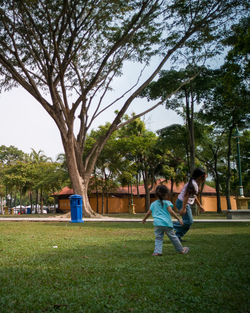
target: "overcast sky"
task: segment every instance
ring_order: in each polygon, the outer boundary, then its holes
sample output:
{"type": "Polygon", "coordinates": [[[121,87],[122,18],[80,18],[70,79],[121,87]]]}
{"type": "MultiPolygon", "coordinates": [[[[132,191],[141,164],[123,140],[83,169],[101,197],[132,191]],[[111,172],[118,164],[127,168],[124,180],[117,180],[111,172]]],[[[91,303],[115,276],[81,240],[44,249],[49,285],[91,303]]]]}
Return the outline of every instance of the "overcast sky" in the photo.
{"type": "MultiPolygon", "coordinates": [[[[37,151],[42,150],[47,157],[52,157],[54,161],[59,153],[64,153],[59,132],[54,121],[38,102],[25,90],[21,87],[6,92],[0,93],[0,145],[8,146],[12,145],[25,152],[30,153],[32,148],[37,151]]],[[[144,116],[143,120],[145,121],[147,129],[154,131],[175,123],[182,123],[182,119],[173,111],[167,111],[163,106],[161,106],[144,116]]],[[[114,96],[117,96],[124,92],[127,88],[135,83],[137,79],[139,71],[133,63],[131,66],[127,66],[122,77],[116,80],[113,86],[114,90],[114,96]]],[[[127,113],[131,114],[133,112],[140,113],[148,108],[149,103],[145,100],[139,100],[135,101],[127,113]]],[[[106,122],[111,121],[114,115],[113,112],[117,109],[115,107],[101,117],[94,125],[95,128],[100,125],[104,125],[106,122]]],[[[144,78],[153,70],[149,69],[145,71],[144,78]]]]}
{"type": "MultiPolygon", "coordinates": [[[[12,145],[25,152],[30,153],[32,148],[37,151],[42,150],[46,156],[52,157],[54,161],[58,154],[63,152],[63,149],[59,132],[55,123],[52,119],[39,103],[22,88],[17,88],[8,92],[0,94],[0,145],[8,146],[12,145]]],[[[181,122],[181,118],[177,116],[174,112],[165,110],[166,109],[162,106],[149,113],[143,118],[148,129],[154,131],[176,122],[181,122]]],[[[140,112],[147,107],[141,104],[138,110],[129,110],[140,112]]],[[[105,122],[110,121],[109,116],[106,115],[101,124],[105,124],[105,122]]]]}
{"type": "MultiPolygon", "coordinates": [[[[0,93],[0,145],[8,146],[12,145],[27,153],[31,153],[32,148],[37,151],[42,150],[46,156],[50,157],[54,160],[56,160],[57,155],[64,152],[59,132],[54,121],[38,102],[23,88],[19,87],[6,92],[0,93]]],[[[183,123],[183,119],[174,112],[170,110],[166,110],[164,106],[159,107],[142,117],[148,130],[154,131],[175,123],[183,123]]],[[[135,84],[140,73],[141,69],[141,65],[133,64],[126,64],[123,71],[124,75],[114,81],[113,86],[114,91],[111,94],[112,100],[118,97],[135,84]]],[[[145,99],[136,99],[126,113],[131,114],[132,112],[139,113],[148,109],[150,103],[145,99]]],[[[95,128],[113,120],[115,110],[120,107],[113,107],[99,118],[93,126],[95,128]]],[[[144,71],[141,82],[152,73],[152,69],[158,63],[156,59],[147,70],[144,71]]],[[[219,57],[212,66],[218,66],[221,62],[219,57]]],[[[165,68],[171,68],[167,64],[165,68]]]]}

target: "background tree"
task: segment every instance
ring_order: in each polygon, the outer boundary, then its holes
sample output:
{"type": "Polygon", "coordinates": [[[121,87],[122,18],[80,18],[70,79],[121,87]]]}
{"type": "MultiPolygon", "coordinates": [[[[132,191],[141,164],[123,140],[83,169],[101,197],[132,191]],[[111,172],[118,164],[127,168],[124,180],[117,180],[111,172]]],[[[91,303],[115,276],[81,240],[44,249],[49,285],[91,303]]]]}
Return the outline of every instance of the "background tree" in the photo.
{"type": "MultiPolygon", "coordinates": [[[[104,214],[104,199],[106,196],[106,213],[108,213],[108,192],[114,190],[117,186],[117,177],[120,171],[121,163],[121,153],[117,148],[117,132],[114,132],[110,137],[101,153],[100,154],[96,162],[94,170],[94,178],[90,183],[89,190],[94,190],[91,188],[96,188],[97,203],[98,205],[98,195],[100,191],[102,195],[102,202],[101,213],[104,214]]],[[[83,162],[85,162],[85,158],[88,153],[88,149],[91,149],[92,144],[106,132],[110,125],[108,122],[105,126],[101,126],[96,130],[92,130],[86,142],[86,146],[85,151],[83,158],[83,162]]],[[[98,206],[97,211],[98,213],[98,206]]]]}
{"type": "Polygon", "coordinates": [[[37,100],[54,120],[59,130],[65,152],[68,169],[74,192],[83,195],[83,211],[86,216],[94,214],[89,204],[87,194],[88,185],[97,159],[111,134],[120,126],[122,118],[132,102],[138,95],[154,78],[168,60],[178,51],[189,55],[199,50],[204,54],[204,49],[210,41],[215,39],[236,13],[240,14],[242,7],[248,1],[240,0],[185,0],[131,0],[127,1],[107,0],[72,1],[64,0],[59,2],[55,0],[47,1],[10,0],[0,2],[0,73],[2,74],[0,84],[4,88],[20,85],[37,100]],[[114,78],[121,74],[123,64],[127,60],[148,64],[151,56],[161,52],[162,59],[149,77],[131,92],[127,92],[112,101],[105,100],[114,78]],[[87,133],[95,120],[104,112],[122,99],[121,108],[103,137],[96,141],[83,165],[82,159],[87,133]],[[79,127],[75,127],[76,115],[78,117],[79,127]]]}
{"type": "Polygon", "coordinates": [[[165,101],[166,109],[171,109],[175,111],[184,118],[184,120],[186,127],[186,135],[188,139],[187,152],[189,172],[190,174],[195,167],[195,136],[195,117],[195,107],[200,105],[205,96],[209,91],[213,84],[213,80],[211,78],[211,71],[204,66],[201,67],[192,65],[188,65],[185,69],[177,70],[161,71],[159,77],[158,81],[153,82],[146,88],[142,94],[142,96],[146,96],[150,100],[154,100],[159,98],[166,99],[166,95],[170,94],[180,86],[184,81],[191,80],[188,84],[183,85],[175,94],[172,98],[165,101]]]}
{"type": "Polygon", "coordinates": [[[0,162],[1,166],[11,164],[17,161],[21,161],[25,159],[25,153],[12,145],[8,147],[3,145],[1,146],[0,147],[0,162]]]}
{"type": "Polygon", "coordinates": [[[133,173],[131,179],[131,183],[136,180],[137,177],[141,177],[143,182],[146,195],[145,200],[145,210],[148,211],[150,204],[150,192],[152,189],[155,182],[156,176],[156,169],[162,157],[158,152],[156,148],[157,138],[156,134],[152,132],[147,130],[144,122],[137,118],[132,122],[125,126],[119,130],[119,149],[126,159],[130,161],[130,173],[133,173]]]}
{"type": "MultiPolygon", "coordinates": [[[[3,182],[6,187],[7,190],[11,191],[10,201],[11,200],[12,200],[13,191],[15,200],[17,192],[19,195],[19,199],[20,207],[22,204],[22,197],[24,194],[26,190],[27,184],[28,184],[31,177],[30,178],[29,171],[29,164],[25,162],[20,161],[16,161],[16,162],[7,166],[5,166],[2,172],[3,178],[3,182]]],[[[9,203],[10,208],[12,205],[12,203],[9,203]]]]}
{"type": "Polygon", "coordinates": [[[232,134],[237,124],[240,129],[247,127],[247,121],[249,117],[249,92],[248,88],[249,72],[249,59],[247,62],[247,55],[249,55],[249,46],[246,45],[247,38],[249,38],[249,23],[250,19],[245,19],[232,28],[233,33],[229,33],[226,40],[224,41],[228,46],[230,43],[231,48],[227,56],[224,64],[218,70],[214,71],[214,78],[216,81],[215,87],[204,102],[203,111],[206,121],[210,123],[215,123],[216,127],[221,129],[221,132],[227,133],[227,174],[226,187],[227,205],[229,211],[231,209],[230,196],[231,165],[232,159],[232,134]],[[241,42],[236,49],[234,43],[241,42]]]}
{"type": "MultiPolygon", "coordinates": [[[[42,198],[42,194],[43,190],[42,185],[43,180],[42,177],[46,173],[45,169],[45,165],[47,161],[51,161],[52,162],[51,158],[46,157],[46,155],[44,155],[43,151],[39,150],[37,153],[33,148],[32,151],[29,156],[30,162],[34,164],[33,168],[32,177],[32,185],[31,187],[35,190],[36,194],[36,198],[35,196],[36,202],[35,209],[37,214],[38,207],[38,203],[41,202],[42,198]]],[[[32,196],[32,192],[30,192],[30,196],[31,208],[32,211],[32,203],[33,205],[32,196]]]]}
{"type": "Polygon", "coordinates": [[[49,196],[56,191],[62,188],[65,183],[67,184],[68,177],[67,172],[63,166],[63,162],[53,162],[40,151],[36,152],[33,148],[30,155],[26,154],[20,150],[13,146],[8,147],[4,146],[0,146],[0,185],[5,191],[5,199],[9,199],[7,204],[10,208],[23,201],[23,203],[30,203],[32,209],[33,205],[33,201],[32,196],[33,192],[40,195],[36,200],[36,210],[39,203],[42,207],[44,199],[48,200],[49,196]]]}
{"type": "MultiPolygon", "coordinates": [[[[249,197],[250,195],[250,132],[249,130],[245,130],[241,135],[240,140],[240,151],[241,159],[242,179],[242,183],[244,187],[244,195],[249,197]]],[[[233,179],[232,184],[232,191],[235,195],[239,195],[239,177],[237,169],[237,153],[236,142],[234,141],[232,145],[233,147],[233,155],[234,163],[232,179],[233,179]]]]}
{"type": "Polygon", "coordinates": [[[166,180],[170,180],[171,184],[171,200],[173,200],[173,192],[174,182],[177,186],[179,182],[185,181],[188,174],[188,150],[187,146],[188,142],[187,133],[185,126],[177,124],[173,124],[158,131],[159,136],[157,146],[162,154],[165,158],[165,162],[159,164],[158,174],[165,178],[166,180]]]}
{"type": "MultiPolygon", "coordinates": [[[[25,160],[26,156],[24,152],[13,146],[9,146],[9,147],[3,145],[1,146],[0,147],[0,180],[5,189],[5,201],[7,202],[8,197],[10,201],[11,202],[12,196],[12,192],[15,192],[14,188],[15,186],[15,182],[14,184],[13,179],[8,178],[10,179],[5,178],[4,174],[6,170],[6,167],[10,167],[19,161],[21,162],[25,160]]],[[[11,203],[6,203],[8,204],[7,205],[11,206],[11,203]]]]}
{"type": "Polygon", "coordinates": [[[205,164],[207,169],[214,179],[216,192],[217,202],[217,213],[222,213],[221,206],[220,196],[221,190],[221,179],[220,179],[222,175],[221,166],[225,166],[225,161],[226,151],[225,147],[226,139],[225,134],[221,133],[221,131],[217,129],[210,125],[211,126],[204,126],[204,130],[202,143],[198,147],[198,159],[205,164]]]}

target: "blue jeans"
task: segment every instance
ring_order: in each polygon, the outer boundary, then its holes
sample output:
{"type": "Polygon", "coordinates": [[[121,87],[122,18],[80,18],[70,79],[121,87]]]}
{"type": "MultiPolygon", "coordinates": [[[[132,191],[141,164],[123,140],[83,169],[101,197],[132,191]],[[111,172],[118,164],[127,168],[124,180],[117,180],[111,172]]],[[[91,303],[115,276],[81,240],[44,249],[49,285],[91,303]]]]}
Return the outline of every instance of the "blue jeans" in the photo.
{"type": "MultiPolygon", "coordinates": [[[[177,237],[181,238],[182,237],[185,235],[190,228],[193,223],[193,219],[191,206],[188,203],[186,207],[186,212],[182,217],[182,218],[184,225],[181,225],[178,221],[173,223],[175,232],[176,232],[177,237]]],[[[177,199],[176,204],[176,206],[179,211],[181,210],[183,205],[183,201],[177,199]]]]}
{"type": "Polygon", "coordinates": [[[174,228],[163,226],[155,226],[154,230],[155,234],[155,246],[154,253],[157,253],[162,254],[162,247],[163,243],[164,233],[166,233],[168,237],[174,246],[176,250],[176,251],[181,252],[184,250],[180,241],[176,235],[173,229],[174,228]]]}

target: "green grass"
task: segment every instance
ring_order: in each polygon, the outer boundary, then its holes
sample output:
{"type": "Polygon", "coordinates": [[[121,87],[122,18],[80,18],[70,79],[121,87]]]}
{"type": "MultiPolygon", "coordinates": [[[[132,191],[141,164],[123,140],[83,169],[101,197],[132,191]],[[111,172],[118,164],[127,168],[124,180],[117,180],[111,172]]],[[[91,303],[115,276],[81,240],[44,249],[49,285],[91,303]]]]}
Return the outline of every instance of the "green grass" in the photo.
{"type": "Polygon", "coordinates": [[[2,214],[4,215],[0,214],[1,219],[2,218],[51,218],[62,216],[62,214],[54,213],[49,213],[47,214],[19,214],[21,215],[15,214],[2,214]]]}
{"type": "MultiPolygon", "coordinates": [[[[68,214],[56,213],[50,213],[48,214],[25,214],[17,215],[19,214],[11,215],[7,215],[9,214],[3,215],[0,214],[1,219],[2,218],[50,218],[63,217],[65,214],[65,217],[69,217],[68,214]]],[[[111,214],[104,214],[105,217],[119,218],[134,219],[142,219],[145,215],[145,213],[130,214],[128,213],[115,213],[111,214]]],[[[197,216],[193,216],[194,219],[226,219],[226,212],[221,212],[223,213],[219,214],[215,212],[207,212],[205,213],[200,214],[197,216]]]]}
{"type": "MultiPolygon", "coordinates": [[[[226,219],[227,217],[226,212],[223,212],[219,214],[215,212],[206,212],[195,216],[194,214],[193,218],[196,219],[226,219]]],[[[122,218],[143,219],[143,218],[145,215],[145,213],[141,213],[133,214],[124,213],[122,214],[105,214],[104,216],[112,217],[117,218],[122,218]]]]}
{"type": "Polygon", "coordinates": [[[162,257],[152,257],[154,242],[154,236],[152,222],[145,225],[138,223],[122,223],[86,222],[82,224],[26,222],[1,222],[0,230],[0,313],[52,312],[123,313],[135,312],[140,313],[185,313],[204,313],[249,313],[249,259],[249,246],[250,232],[249,223],[210,223],[194,224],[187,237],[190,254],[186,255],[177,254],[167,238],[165,240],[162,257]]]}

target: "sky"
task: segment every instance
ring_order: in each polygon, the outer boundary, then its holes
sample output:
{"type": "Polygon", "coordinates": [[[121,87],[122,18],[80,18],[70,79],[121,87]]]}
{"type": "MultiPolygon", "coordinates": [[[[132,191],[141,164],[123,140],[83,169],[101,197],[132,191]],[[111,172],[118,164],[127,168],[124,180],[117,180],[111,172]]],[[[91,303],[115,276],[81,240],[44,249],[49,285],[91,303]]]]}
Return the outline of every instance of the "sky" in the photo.
{"type": "MultiPolygon", "coordinates": [[[[0,93],[0,145],[8,146],[12,145],[26,153],[31,153],[33,148],[37,152],[41,150],[46,156],[50,157],[54,160],[56,160],[57,155],[64,152],[59,131],[54,121],[38,102],[22,87],[18,87],[6,92],[0,93]]],[[[160,106],[143,117],[145,123],[148,130],[154,131],[175,123],[182,123],[182,119],[175,112],[165,109],[164,106],[160,106]]],[[[114,90],[114,96],[119,95],[127,88],[136,81],[139,69],[134,64],[127,67],[123,76],[115,81],[113,86],[114,90]]],[[[149,104],[146,100],[139,99],[135,101],[127,113],[131,114],[132,112],[139,113],[147,109],[149,104]]],[[[95,123],[94,128],[103,125],[107,122],[111,122],[116,108],[111,108],[112,112],[110,111],[103,115],[101,119],[95,123]]],[[[144,78],[149,74],[152,69],[145,70],[144,78]]]]}

